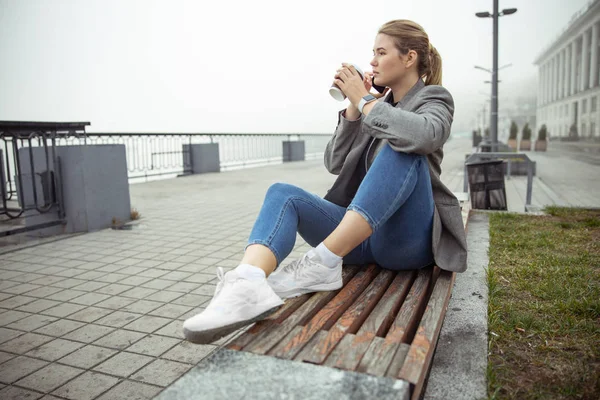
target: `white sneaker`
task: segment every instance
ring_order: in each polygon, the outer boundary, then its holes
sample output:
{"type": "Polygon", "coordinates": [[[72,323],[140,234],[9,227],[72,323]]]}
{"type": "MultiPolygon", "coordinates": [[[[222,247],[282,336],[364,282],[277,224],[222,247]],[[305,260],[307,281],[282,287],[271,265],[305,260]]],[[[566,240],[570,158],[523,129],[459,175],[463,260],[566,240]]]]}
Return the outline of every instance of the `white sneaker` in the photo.
{"type": "Polygon", "coordinates": [[[320,257],[312,248],[302,257],[283,267],[278,268],[268,277],[267,281],[276,294],[282,298],[296,297],[306,293],[321,291],[328,291],[340,289],[343,285],[342,276],[342,261],[334,268],[330,268],[322,264],[320,257]]]}
{"type": "Polygon", "coordinates": [[[220,266],[217,271],[217,275],[220,281],[217,286],[212,300],[204,311],[186,320],[183,324],[184,335],[188,341],[199,344],[207,344],[229,334],[242,327],[265,317],[273,312],[284,303],[274,292],[267,283],[266,279],[259,281],[251,281],[239,276],[235,270],[230,271],[224,274],[220,266]]]}

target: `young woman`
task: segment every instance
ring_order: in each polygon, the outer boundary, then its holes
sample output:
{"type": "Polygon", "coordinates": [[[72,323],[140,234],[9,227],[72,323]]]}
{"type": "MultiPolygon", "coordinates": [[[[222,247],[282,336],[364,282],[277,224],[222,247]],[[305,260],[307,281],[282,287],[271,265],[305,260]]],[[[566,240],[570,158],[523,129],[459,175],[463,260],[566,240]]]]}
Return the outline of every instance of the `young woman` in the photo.
{"type": "Polygon", "coordinates": [[[417,269],[436,264],[443,269],[460,272],[466,269],[466,241],[458,200],[440,181],[443,146],[450,134],[454,105],[450,93],[441,86],[441,58],[421,26],[409,20],[394,20],[383,25],[376,36],[371,65],[374,71],[363,79],[352,66],[344,63],[335,75],[335,82],[348,98],[351,104],[339,114],[337,128],[325,150],[325,166],[337,179],[323,199],[292,185],[279,183],[270,186],[239,266],[225,274],[218,269],[219,282],[212,300],[203,312],[185,321],[183,325],[186,338],[195,343],[208,343],[266,316],[283,304],[283,299],[310,292],[336,290],[342,287],[342,265],[375,263],[390,270],[417,269]],[[292,251],[297,232],[313,247],[302,257],[286,266],[276,267],[292,251]],[[386,94],[378,100],[369,93],[372,82],[388,88],[386,94]]]}

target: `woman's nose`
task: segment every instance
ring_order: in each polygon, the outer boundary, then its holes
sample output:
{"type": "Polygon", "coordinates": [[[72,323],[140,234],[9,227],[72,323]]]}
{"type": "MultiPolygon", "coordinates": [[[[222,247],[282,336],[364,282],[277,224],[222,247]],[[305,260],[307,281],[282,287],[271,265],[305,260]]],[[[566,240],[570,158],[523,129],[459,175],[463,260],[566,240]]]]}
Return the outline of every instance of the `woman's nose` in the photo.
{"type": "Polygon", "coordinates": [[[374,56],[370,63],[371,66],[376,66],[377,62],[376,64],[376,61],[374,56]]]}

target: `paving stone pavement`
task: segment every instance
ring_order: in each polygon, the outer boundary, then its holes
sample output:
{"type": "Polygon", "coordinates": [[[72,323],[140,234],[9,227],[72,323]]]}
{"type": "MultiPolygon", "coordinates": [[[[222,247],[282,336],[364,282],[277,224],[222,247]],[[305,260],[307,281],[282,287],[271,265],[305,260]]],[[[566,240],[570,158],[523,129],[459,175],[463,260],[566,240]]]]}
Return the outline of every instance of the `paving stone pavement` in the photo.
{"type": "MultiPolygon", "coordinates": [[[[151,399],[232,337],[225,338],[212,345],[194,345],[183,341],[181,325],[186,318],[200,312],[211,298],[216,284],[216,268],[233,269],[241,258],[245,244],[268,187],[275,182],[291,183],[323,196],[334,180],[318,160],[150,182],[130,186],[132,204],[143,216],[128,230],[105,230],[73,236],[0,254],[0,399],[151,399]]],[[[462,163],[470,145],[467,139],[454,139],[447,143],[442,177],[451,190],[462,191],[462,163]]],[[[309,248],[300,237],[288,261],[300,256],[309,248]]]]}
{"type": "MultiPolygon", "coordinates": [[[[321,161],[305,162],[135,184],[130,187],[132,204],[143,215],[131,230],[102,230],[6,253],[0,255],[0,399],[133,399],[152,398],[225,342],[228,337],[212,345],[199,346],[183,341],[181,325],[184,319],[201,311],[212,297],[216,283],[216,266],[228,270],[236,266],[240,259],[253,223],[268,187],[278,181],[292,183],[322,195],[335,178],[326,173],[321,161]]],[[[301,256],[309,247],[300,238],[290,258],[301,256]]]]}

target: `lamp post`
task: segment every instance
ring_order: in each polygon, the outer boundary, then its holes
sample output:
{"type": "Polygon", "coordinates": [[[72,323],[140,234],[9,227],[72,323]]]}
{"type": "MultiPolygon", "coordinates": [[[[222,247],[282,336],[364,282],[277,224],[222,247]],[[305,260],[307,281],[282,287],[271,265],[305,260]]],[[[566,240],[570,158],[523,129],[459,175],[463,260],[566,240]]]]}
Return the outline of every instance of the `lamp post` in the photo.
{"type": "Polygon", "coordinates": [[[492,88],[490,124],[491,148],[492,152],[497,152],[498,104],[498,18],[501,16],[513,14],[518,10],[515,8],[503,9],[500,13],[498,10],[498,6],[499,0],[493,0],[493,13],[485,12],[479,12],[474,15],[480,18],[493,18],[493,66],[491,71],[492,75],[492,88]]]}

